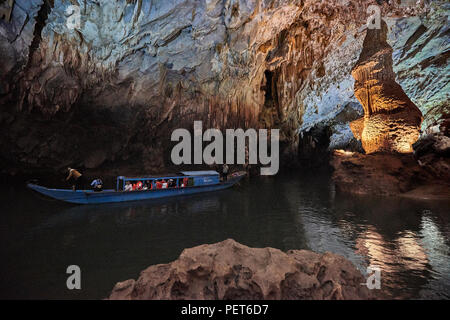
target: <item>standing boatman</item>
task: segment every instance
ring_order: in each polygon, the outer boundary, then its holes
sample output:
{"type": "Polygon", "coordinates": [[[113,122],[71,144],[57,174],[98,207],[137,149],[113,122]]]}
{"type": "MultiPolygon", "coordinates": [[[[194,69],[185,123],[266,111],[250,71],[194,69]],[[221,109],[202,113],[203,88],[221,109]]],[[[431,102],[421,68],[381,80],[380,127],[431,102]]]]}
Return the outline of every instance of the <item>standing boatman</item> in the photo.
{"type": "Polygon", "coordinates": [[[228,173],[229,168],[227,164],[225,163],[223,166],[222,171],[222,175],[223,181],[227,181],[228,173]]]}
{"type": "Polygon", "coordinates": [[[84,177],[78,170],[68,167],[68,170],[69,174],[65,181],[67,181],[71,180],[72,182],[72,187],[73,191],[79,190],[83,190],[84,188],[84,177]]]}

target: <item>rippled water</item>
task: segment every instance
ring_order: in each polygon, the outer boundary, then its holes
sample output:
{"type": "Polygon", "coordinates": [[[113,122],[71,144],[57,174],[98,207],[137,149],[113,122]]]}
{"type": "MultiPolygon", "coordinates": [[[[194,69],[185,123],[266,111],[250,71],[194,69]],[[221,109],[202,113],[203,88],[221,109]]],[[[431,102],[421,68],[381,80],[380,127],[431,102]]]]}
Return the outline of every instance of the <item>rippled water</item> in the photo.
{"type": "Polygon", "coordinates": [[[1,240],[0,251],[1,257],[0,298],[83,298],[96,299],[106,297],[116,282],[138,277],[139,272],[150,265],[169,262],[177,258],[184,248],[231,238],[249,246],[258,247],[271,246],[285,251],[291,249],[308,249],[320,252],[330,251],[349,258],[363,273],[368,265],[381,266],[381,289],[392,298],[450,299],[450,204],[446,202],[431,202],[336,195],[327,175],[305,176],[295,173],[253,179],[227,191],[156,202],[86,206],[72,206],[42,199],[35,194],[20,187],[2,187],[0,224],[1,240]],[[66,289],[66,267],[73,264],[80,265],[82,272],[82,290],[70,291],[66,289]]]}

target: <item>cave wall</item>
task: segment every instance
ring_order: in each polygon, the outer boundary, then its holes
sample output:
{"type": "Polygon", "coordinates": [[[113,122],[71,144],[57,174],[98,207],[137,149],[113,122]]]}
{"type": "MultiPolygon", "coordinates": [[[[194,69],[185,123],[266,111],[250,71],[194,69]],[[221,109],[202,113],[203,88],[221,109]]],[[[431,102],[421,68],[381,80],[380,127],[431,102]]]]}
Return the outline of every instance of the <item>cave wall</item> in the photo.
{"type": "MultiPolygon", "coordinates": [[[[174,0],[170,1],[148,0],[30,0],[15,0],[11,21],[0,20],[0,48],[3,59],[0,65],[0,94],[2,139],[0,143],[2,170],[10,173],[37,170],[57,170],[72,165],[93,169],[112,164],[144,171],[157,170],[168,163],[170,133],[174,128],[191,127],[194,120],[204,120],[204,127],[255,127],[280,128],[283,157],[289,158],[298,154],[299,132],[307,132],[319,123],[331,127],[331,147],[347,146],[353,139],[348,123],[361,115],[362,109],[354,95],[351,70],[359,56],[366,31],[362,27],[367,19],[367,6],[378,2],[337,0],[324,1],[240,0],[174,0]],[[82,20],[79,28],[67,29],[67,7],[74,4],[80,5],[82,20]]],[[[382,2],[383,15],[390,17],[404,29],[389,34],[390,39],[402,41],[409,36],[403,24],[410,25],[415,17],[421,20],[428,7],[421,4],[407,10],[382,2]]],[[[407,69],[399,78],[400,85],[412,81],[407,69]]],[[[413,100],[422,93],[405,88],[406,92],[413,100]]]]}
{"type": "Polygon", "coordinates": [[[426,14],[419,16],[403,17],[395,19],[391,18],[386,19],[389,29],[387,40],[393,49],[393,68],[397,81],[414,104],[419,107],[424,117],[422,125],[422,132],[431,131],[433,127],[440,126],[449,118],[450,110],[450,66],[447,62],[450,52],[450,26],[449,22],[450,2],[436,2],[431,4],[426,14]]]}

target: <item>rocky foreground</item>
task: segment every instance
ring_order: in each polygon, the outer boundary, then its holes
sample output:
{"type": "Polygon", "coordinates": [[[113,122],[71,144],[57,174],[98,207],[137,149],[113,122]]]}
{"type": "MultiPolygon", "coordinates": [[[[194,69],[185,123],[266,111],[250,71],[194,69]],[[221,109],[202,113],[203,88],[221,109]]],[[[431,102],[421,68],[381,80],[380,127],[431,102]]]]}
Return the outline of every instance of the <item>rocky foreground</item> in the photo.
{"type": "Polygon", "coordinates": [[[117,283],[111,293],[109,300],[126,299],[138,300],[167,299],[320,299],[367,299],[374,298],[369,290],[361,284],[367,282],[362,275],[351,262],[341,256],[330,253],[320,254],[305,250],[291,250],[286,253],[274,248],[251,248],[230,239],[218,243],[202,245],[184,250],[178,259],[170,263],[151,266],[142,272],[137,280],[132,279],[117,283]]]}

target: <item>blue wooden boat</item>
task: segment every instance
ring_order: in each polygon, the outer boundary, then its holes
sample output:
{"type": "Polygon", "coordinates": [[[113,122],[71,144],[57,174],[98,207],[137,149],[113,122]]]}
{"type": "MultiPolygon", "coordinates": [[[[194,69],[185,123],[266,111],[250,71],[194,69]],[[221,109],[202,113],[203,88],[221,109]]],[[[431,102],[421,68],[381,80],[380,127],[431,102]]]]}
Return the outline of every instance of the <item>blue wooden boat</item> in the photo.
{"type": "Polygon", "coordinates": [[[70,189],[51,189],[28,182],[27,187],[35,191],[48,197],[70,203],[79,204],[95,204],[144,200],[195,194],[216,191],[226,189],[231,187],[241,180],[245,176],[245,172],[238,172],[233,174],[225,181],[220,181],[219,173],[215,171],[184,171],[179,175],[152,176],[138,177],[127,177],[121,176],[117,178],[116,189],[105,190],[98,192],[91,190],[80,190],[74,191],[70,189]],[[138,181],[145,183],[149,186],[151,185],[151,189],[147,190],[125,191],[126,184],[138,181]],[[166,181],[172,181],[172,185],[165,188],[157,188],[157,183],[163,180],[166,181]]]}

